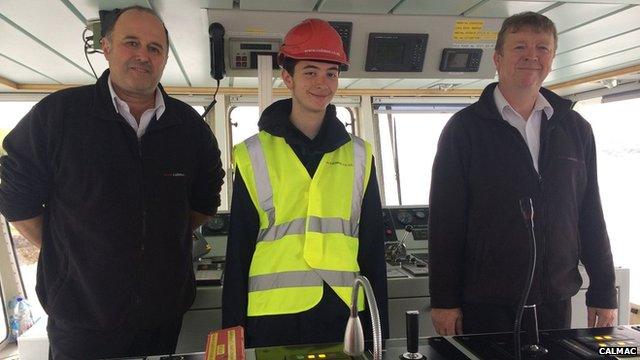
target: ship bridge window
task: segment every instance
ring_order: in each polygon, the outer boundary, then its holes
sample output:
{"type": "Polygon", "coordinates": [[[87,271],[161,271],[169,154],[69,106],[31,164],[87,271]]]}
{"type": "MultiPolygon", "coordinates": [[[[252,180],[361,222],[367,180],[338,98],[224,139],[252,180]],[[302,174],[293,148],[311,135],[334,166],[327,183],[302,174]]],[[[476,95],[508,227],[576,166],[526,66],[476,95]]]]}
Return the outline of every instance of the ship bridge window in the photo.
{"type": "MultiPolygon", "coordinates": [[[[37,263],[40,249],[27,240],[14,228],[10,225],[8,232],[12,246],[16,254],[18,265],[20,279],[27,298],[32,307],[31,310],[35,320],[45,313],[40,304],[35,291],[37,263]]],[[[5,137],[28,112],[35,105],[36,101],[0,101],[0,134],[0,143],[5,137]]],[[[0,150],[0,155],[7,155],[3,146],[0,150]]],[[[8,314],[0,313],[6,323],[8,314]]],[[[0,327],[0,339],[5,338],[1,335],[6,334],[0,327]]],[[[8,299],[3,298],[2,301],[5,306],[8,299]]]]}
{"type": "MultiPolygon", "coordinates": [[[[639,278],[640,272],[637,256],[640,252],[640,244],[637,240],[637,231],[636,224],[638,216],[637,206],[640,202],[640,140],[640,122],[637,115],[640,111],[640,92],[636,97],[618,101],[613,96],[579,101],[574,108],[591,124],[595,138],[598,173],[598,180],[602,204],[615,265],[629,268],[631,279],[639,278]]],[[[630,302],[640,304],[640,286],[630,286],[630,302]]]]}
{"type": "MultiPolygon", "coordinates": [[[[240,105],[238,106],[233,106],[229,114],[229,120],[231,127],[232,146],[242,142],[258,132],[259,111],[258,106],[252,105],[240,105]]],[[[347,132],[352,133],[355,126],[355,118],[353,109],[345,106],[336,106],[336,114],[338,118],[345,126],[347,132]]]]}
{"type": "Polygon", "coordinates": [[[445,125],[452,115],[467,105],[462,103],[440,104],[390,104],[378,103],[374,108],[376,126],[378,130],[380,153],[377,160],[378,172],[382,174],[384,205],[428,205],[432,166],[435,155],[440,134],[445,125]]]}

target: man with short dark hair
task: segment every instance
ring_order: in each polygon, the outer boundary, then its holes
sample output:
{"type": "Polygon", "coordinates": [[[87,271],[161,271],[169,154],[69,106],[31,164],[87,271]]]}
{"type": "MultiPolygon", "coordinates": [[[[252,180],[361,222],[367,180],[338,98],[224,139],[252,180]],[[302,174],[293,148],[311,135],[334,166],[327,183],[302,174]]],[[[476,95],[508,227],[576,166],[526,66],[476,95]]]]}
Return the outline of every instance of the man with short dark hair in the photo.
{"type": "Polygon", "coordinates": [[[442,132],[433,168],[430,199],[430,291],[433,323],[437,332],[443,335],[470,333],[513,331],[516,308],[525,283],[529,253],[527,249],[528,233],[519,208],[519,198],[533,199],[537,256],[536,269],[527,304],[537,304],[540,329],[567,328],[571,323],[571,297],[576,294],[582,283],[578,269],[578,260],[584,264],[590,280],[586,298],[589,326],[610,326],[614,324],[617,303],[612,256],[601,207],[597,180],[595,143],[590,125],[570,107],[572,103],[541,87],[550,70],[557,46],[557,34],[553,22],[544,16],[530,11],[506,18],[499,33],[493,58],[499,75],[499,82],[487,86],[477,102],[455,114],[442,132]]]}
{"type": "MultiPolygon", "coordinates": [[[[340,64],[348,65],[340,36],[325,20],[307,19],[290,30],[285,37],[278,59],[283,69],[282,77],[293,98],[275,102],[263,111],[259,121],[260,132],[234,148],[234,159],[236,164],[222,303],[223,327],[242,325],[246,330],[246,345],[250,347],[297,344],[342,342],[351,304],[351,292],[355,277],[360,273],[370,280],[380,311],[384,338],[387,333],[387,291],[381,207],[371,148],[365,141],[349,134],[337,117],[335,107],[329,103],[337,90],[340,64]]],[[[357,309],[364,311],[364,300],[361,294],[357,309]]],[[[370,329],[365,336],[372,338],[370,329]]]]}
{"type": "Polygon", "coordinates": [[[168,96],[159,84],[168,56],[168,38],[163,23],[151,9],[133,7],[120,10],[102,43],[109,67],[94,85],[63,90],[45,97],[26,115],[3,142],[7,153],[1,160],[0,211],[29,240],[41,248],[36,289],[41,303],[49,316],[48,329],[51,359],[90,359],[172,353],[175,349],[183,315],[192,304],[195,295],[191,232],[214,214],[219,206],[223,173],[217,143],[210,129],[191,106],[168,96]]]}

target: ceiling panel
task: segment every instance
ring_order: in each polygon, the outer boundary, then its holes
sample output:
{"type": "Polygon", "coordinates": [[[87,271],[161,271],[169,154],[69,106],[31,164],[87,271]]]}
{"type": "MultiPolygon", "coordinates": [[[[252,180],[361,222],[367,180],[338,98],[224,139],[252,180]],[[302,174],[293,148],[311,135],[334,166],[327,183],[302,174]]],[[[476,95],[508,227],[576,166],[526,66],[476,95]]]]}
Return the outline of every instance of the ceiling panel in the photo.
{"type": "Polygon", "coordinates": [[[638,47],[612,55],[603,57],[574,65],[557,70],[550,73],[545,82],[545,84],[556,83],[574,79],[577,77],[587,77],[587,76],[612,70],[618,69],[637,64],[640,57],[640,45],[638,47]]]}
{"type": "Polygon", "coordinates": [[[439,80],[437,79],[403,79],[399,81],[391,84],[384,88],[389,89],[416,89],[425,87],[439,80]]]}
{"type": "Polygon", "coordinates": [[[544,15],[550,18],[555,23],[557,31],[560,33],[575,26],[586,23],[596,18],[620,9],[626,6],[625,4],[585,4],[565,3],[544,13],[544,15]]]}
{"type": "MultiPolygon", "coordinates": [[[[570,3],[594,3],[613,4],[640,4],[640,0],[564,0],[561,2],[570,3]]],[[[530,0],[533,1],[547,1],[545,0],[530,0]]]]}
{"type": "Polygon", "coordinates": [[[634,7],[596,21],[569,31],[558,36],[558,48],[557,52],[560,53],[586,45],[638,28],[640,24],[638,20],[640,17],[640,7],[634,7]]]}
{"type": "Polygon", "coordinates": [[[323,12],[351,13],[366,14],[387,14],[395,5],[399,3],[399,0],[378,0],[374,1],[366,0],[324,0],[318,8],[318,11],[323,12]]]}
{"type": "MultiPolygon", "coordinates": [[[[37,0],[30,1],[14,0],[0,1],[0,13],[25,31],[55,50],[61,55],[55,55],[48,50],[44,50],[49,54],[48,57],[59,57],[63,56],[81,69],[73,67],[78,73],[75,77],[81,80],[83,69],[87,76],[90,70],[84,56],[82,34],[85,26],[61,1],[37,0]],[[55,21],[43,21],[43,19],[55,19],[55,21]]],[[[18,59],[16,52],[25,51],[24,47],[20,46],[12,51],[14,59],[18,59]]],[[[31,43],[44,49],[45,47],[30,39],[31,43]]],[[[57,70],[49,75],[55,78],[57,70]]],[[[74,74],[70,73],[63,76],[72,76],[74,74]]],[[[13,32],[20,32],[14,28],[13,32]]]]}
{"type": "Polygon", "coordinates": [[[574,50],[557,55],[554,60],[553,69],[554,70],[562,68],[581,62],[608,55],[615,49],[615,51],[625,50],[640,45],[640,29],[639,29],[616,37],[602,41],[574,50]]]}
{"type": "MultiPolygon", "coordinates": [[[[209,23],[206,9],[200,9],[197,2],[186,2],[170,0],[156,0],[154,3],[168,30],[172,44],[182,64],[186,74],[192,86],[200,87],[207,86],[214,86],[215,82],[210,75],[210,62],[208,29],[209,23]]],[[[167,82],[170,78],[163,78],[163,82],[167,82]]],[[[175,70],[166,68],[165,72],[175,70]]]]}
{"type": "Polygon", "coordinates": [[[68,0],[68,1],[86,20],[93,19],[98,19],[99,17],[97,12],[98,6],[98,0],[68,0]]]}
{"type": "Polygon", "coordinates": [[[315,0],[271,0],[267,1],[261,0],[240,0],[240,9],[245,10],[258,10],[281,11],[313,11],[314,8],[317,1],[315,0]]]}
{"type": "MultiPolygon", "coordinates": [[[[0,34],[2,34],[2,41],[0,41],[0,53],[6,54],[15,60],[48,76],[60,82],[68,84],[82,84],[90,82],[93,76],[80,70],[76,67],[42,46],[26,35],[4,21],[0,19],[0,34]]],[[[78,46],[81,47],[80,35],[78,37],[78,46]]],[[[54,83],[50,81],[46,83],[54,83]]]]}
{"type": "Polygon", "coordinates": [[[406,0],[393,10],[393,14],[410,15],[445,15],[458,16],[481,0],[459,0],[437,1],[411,0],[406,0]]]}
{"type": "Polygon", "coordinates": [[[0,54],[0,77],[10,80],[19,84],[32,84],[53,83],[53,80],[42,75],[13,61],[10,60],[0,54]]]}
{"type": "Polygon", "coordinates": [[[490,0],[485,3],[464,14],[467,16],[474,17],[501,17],[505,18],[512,15],[525,11],[532,11],[537,12],[555,3],[556,2],[532,1],[514,1],[490,0]]]}

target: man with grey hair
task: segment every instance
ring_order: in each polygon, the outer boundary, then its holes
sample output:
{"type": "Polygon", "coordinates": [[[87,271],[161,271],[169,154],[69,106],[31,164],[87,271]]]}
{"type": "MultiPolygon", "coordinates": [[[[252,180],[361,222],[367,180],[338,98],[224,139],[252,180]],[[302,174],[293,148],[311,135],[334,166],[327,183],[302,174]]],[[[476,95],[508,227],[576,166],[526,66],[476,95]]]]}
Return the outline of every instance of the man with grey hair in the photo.
{"type": "Polygon", "coordinates": [[[540,328],[547,329],[571,327],[571,297],[576,294],[582,283],[578,267],[579,260],[584,264],[590,280],[586,298],[589,326],[612,326],[616,316],[616,292],[612,257],[601,206],[597,180],[595,143],[590,125],[570,107],[572,103],[541,87],[550,70],[557,46],[557,33],[552,21],[538,13],[526,12],[506,18],[499,33],[493,57],[500,81],[487,86],[477,102],[455,114],[442,132],[433,168],[430,198],[430,291],[433,323],[437,333],[444,335],[490,332],[513,331],[517,303],[521,298],[528,268],[528,232],[519,207],[519,199],[533,199],[537,255],[536,268],[527,304],[537,304],[540,328]]]}
{"type": "Polygon", "coordinates": [[[0,211],[26,238],[41,248],[36,289],[41,303],[49,316],[47,327],[50,345],[50,359],[91,359],[173,353],[175,349],[183,315],[192,304],[195,295],[191,232],[214,214],[219,206],[223,172],[217,143],[209,127],[191,106],[168,96],[159,83],[168,57],[168,36],[162,21],[152,10],[135,6],[117,11],[101,42],[109,67],[94,85],[59,91],[44,98],[26,115],[3,142],[7,153],[1,160],[0,211]]]}

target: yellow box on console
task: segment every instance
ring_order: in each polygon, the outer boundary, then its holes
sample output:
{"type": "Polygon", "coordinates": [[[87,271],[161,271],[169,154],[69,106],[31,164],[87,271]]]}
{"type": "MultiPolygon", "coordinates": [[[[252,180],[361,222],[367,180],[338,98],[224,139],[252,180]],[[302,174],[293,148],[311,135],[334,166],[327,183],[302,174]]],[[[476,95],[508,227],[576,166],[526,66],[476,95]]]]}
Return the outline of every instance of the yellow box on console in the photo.
{"type": "Polygon", "coordinates": [[[244,329],[240,326],[235,327],[223,329],[210,332],[207,339],[205,354],[205,360],[245,360],[244,345],[244,329]]]}

